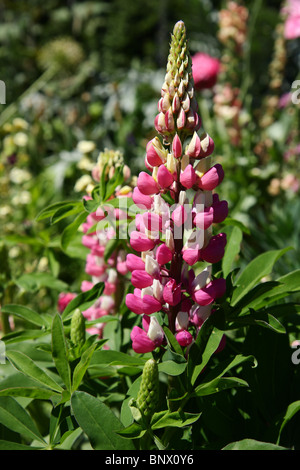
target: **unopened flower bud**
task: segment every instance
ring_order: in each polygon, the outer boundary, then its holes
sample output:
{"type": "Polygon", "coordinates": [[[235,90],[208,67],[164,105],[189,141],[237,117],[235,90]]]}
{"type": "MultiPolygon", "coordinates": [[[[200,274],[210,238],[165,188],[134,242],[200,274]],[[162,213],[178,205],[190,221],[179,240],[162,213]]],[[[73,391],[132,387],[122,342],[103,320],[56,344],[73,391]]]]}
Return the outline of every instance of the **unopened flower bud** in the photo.
{"type": "Polygon", "coordinates": [[[194,158],[198,158],[200,154],[201,150],[201,141],[197,133],[198,132],[194,132],[193,136],[188,146],[187,145],[186,153],[189,157],[194,158]]]}
{"type": "Polygon", "coordinates": [[[142,378],[136,402],[138,407],[146,419],[147,417],[149,420],[155,411],[158,404],[159,398],[159,384],[158,367],[156,361],[153,359],[149,359],[145,364],[143,369],[142,378]]]}
{"type": "Polygon", "coordinates": [[[173,154],[175,158],[180,158],[182,154],[182,146],[181,141],[178,135],[179,134],[176,134],[173,140],[172,144],[172,148],[173,154]]]}

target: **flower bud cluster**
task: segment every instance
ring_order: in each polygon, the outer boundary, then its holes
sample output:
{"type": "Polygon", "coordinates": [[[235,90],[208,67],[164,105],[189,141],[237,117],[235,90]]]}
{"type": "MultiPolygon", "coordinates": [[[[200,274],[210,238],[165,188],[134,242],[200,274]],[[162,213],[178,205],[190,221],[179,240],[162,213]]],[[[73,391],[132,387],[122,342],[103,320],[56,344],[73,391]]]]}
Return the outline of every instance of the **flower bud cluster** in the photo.
{"type": "Polygon", "coordinates": [[[183,22],[178,22],[175,27],[173,32],[166,72],[165,79],[161,91],[161,98],[158,103],[159,114],[155,117],[155,127],[158,133],[162,135],[167,140],[172,137],[174,131],[184,134],[191,134],[199,129],[201,125],[200,117],[197,112],[198,108],[198,104],[194,94],[194,86],[191,68],[191,58],[188,52],[185,27],[183,22]]]}
{"type": "MultiPolygon", "coordinates": [[[[132,196],[134,203],[141,209],[135,220],[135,227],[130,234],[130,244],[134,252],[127,255],[126,261],[134,291],[126,295],[126,305],[133,312],[142,316],[142,328],[135,326],[131,335],[133,349],[140,353],[149,352],[164,344],[164,333],[154,313],[163,312],[167,315],[167,324],[181,346],[188,346],[193,342],[202,324],[210,314],[214,302],[225,294],[225,279],[214,279],[212,272],[212,264],[219,262],[223,258],[226,241],[226,236],[223,232],[213,236],[213,224],[223,222],[229,212],[227,202],[220,199],[214,191],[222,181],[224,176],[223,167],[219,164],[211,165],[211,155],[214,149],[214,142],[206,132],[198,133],[200,118],[192,105],[194,126],[187,128],[178,127],[177,119],[166,131],[156,125],[157,130],[163,137],[163,143],[157,135],[146,146],[145,166],[148,171],[142,171],[139,175],[132,196]],[[206,268],[199,272],[195,271],[201,266],[206,268]]],[[[177,77],[181,73],[189,79],[184,84],[184,90],[191,92],[187,96],[193,96],[193,83],[189,58],[186,45],[184,22],[175,24],[167,70],[167,76],[177,77]]],[[[180,79],[176,81],[172,80],[172,92],[177,96],[182,83],[180,79]]],[[[169,108],[164,109],[160,100],[161,113],[166,116],[169,108]]],[[[166,95],[166,79],[162,91],[163,100],[166,95]]]]}

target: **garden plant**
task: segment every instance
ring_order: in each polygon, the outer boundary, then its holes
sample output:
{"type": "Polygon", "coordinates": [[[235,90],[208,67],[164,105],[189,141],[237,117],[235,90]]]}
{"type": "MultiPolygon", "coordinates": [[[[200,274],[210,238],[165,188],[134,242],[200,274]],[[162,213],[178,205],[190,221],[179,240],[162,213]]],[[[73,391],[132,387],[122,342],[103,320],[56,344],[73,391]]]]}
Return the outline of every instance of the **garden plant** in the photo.
{"type": "MultiPolygon", "coordinates": [[[[7,107],[0,120],[2,128],[1,169],[3,201],[0,217],[8,217],[0,247],[1,340],[0,345],[0,450],[89,450],[116,451],[166,451],[233,450],[299,450],[300,368],[299,169],[299,104],[282,94],[288,42],[300,36],[300,5],[294,0],[280,10],[269,69],[270,85],[258,107],[246,77],[250,67],[245,44],[254,31],[261,2],[255,2],[250,12],[243,3],[227,2],[219,14],[219,38],[222,54],[214,58],[206,51],[190,52],[189,31],[184,21],[178,18],[169,37],[169,50],[158,90],[151,89],[151,125],[140,122],[144,133],[134,151],[141,153],[137,164],[116,145],[98,147],[91,137],[85,138],[84,125],[95,125],[83,120],[82,132],[76,131],[75,120],[64,126],[56,116],[52,130],[46,100],[39,92],[52,77],[75,86],[76,68],[83,58],[81,47],[66,38],[43,49],[39,59],[43,72],[33,87],[36,101],[26,109],[35,116],[29,125],[17,104],[7,107]],[[72,126],[78,141],[71,152],[60,151],[60,160],[44,167],[37,155],[45,147],[44,137],[49,133],[53,153],[57,152],[56,144],[60,137],[73,144],[72,126]],[[75,69],[74,75],[59,78],[58,58],[65,63],[69,47],[70,70],[75,69]],[[243,81],[239,63],[245,64],[243,81]],[[9,168],[10,184],[4,182],[9,168]]],[[[136,120],[122,121],[115,108],[108,133],[113,132],[115,118],[123,132],[141,116],[138,110],[136,120]]],[[[102,119],[102,112],[91,105],[88,112],[102,119]]]]}

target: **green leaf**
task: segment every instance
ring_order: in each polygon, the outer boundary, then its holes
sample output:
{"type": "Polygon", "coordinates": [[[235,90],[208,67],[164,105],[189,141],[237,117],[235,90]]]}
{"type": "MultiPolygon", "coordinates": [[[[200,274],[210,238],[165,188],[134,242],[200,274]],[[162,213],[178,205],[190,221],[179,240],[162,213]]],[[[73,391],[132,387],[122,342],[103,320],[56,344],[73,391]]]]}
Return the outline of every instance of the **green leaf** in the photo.
{"type": "Polygon", "coordinates": [[[191,425],[197,421],[202,413],[190,413],[181,411],[181,412],[175,411],[177,412],[171,412],[167,410],[154,414],[151,421],[151,429],[154,430],[163,428],[168,427],[176,427],[180,428],[191,425]]]}
{"type": "Polygon", "coordinates": [[[238,385],[249,386],[246,382],[238,378],[230,377],[225,377],[224,380],[222,378],[228,371],[235,367],[239,366],[243,363],[248,361],[252,361],[255,367],[256,364],[253,356],[249,356],[237,355],[233,359],[229,359],[225,361],[218,364],[211,372],[206,375],[205,379],[196,388],[192,393],[198,396],[211,394],[226,388],[231,388],[231,384],[233,386],[238,385]]]}
{"type": "Polygon", "coordinates": [[[0,390],[0,397],[2,396],[19,397],[25,397],[34,399],[45,400],[49,400],[53,398],[56,394],[57,393],[50,389],[35,387],[16,387],[14,388],[8,388],[0,390]]]}
{"type": "Polygon", "coordinates": [[[228,217],[222,222],[225,225],[237,227],[243,232],[249,235],[251,234],[251,233],[248,227],[246,227],[243,223],[238,220],[228,217]]]}
{"type": "Polygon", "coordinates": [[[89,347],[86,351],[84,351],[81,357],[80,361],[76,366],[73,373],[73,376],[72,391],[76,391],[80,385],[82,380],[89,365],[93,354],[97,345],[98,344],[94,344],[89,347]]]}
{"type": "Polygon", "coordinates": [[[1,308],[2,313],[7,313],[14,316],[19,317],[27,321],[28,322],[41,327],[45,327],[48,326],[48,322],[46,318],[41,315],[37,313],[28,307],[21,305],[7,304],[1,308]]]}
{"type": "Polygon", "coordinates": [[[229,389],[237,387],[248,387],[248,383],[242,379],[234,377],[221,377],[214,380],[208,383],[202,384],[197,387],[192,395],[199,396],[206,396],[210,395],[229,389]]]}
{"type": "Polygon", "coordinates": [[[72,313],[76,308],[80,308],[82,312],[91,306],[95,301],[98,298],[102,295],[105,286],[103,282],[95,284],[89,291],[83,292],[79,294],[73,299],[69,303],[65,309],[62,314],[62,319],[65,320],[70,317],[72,313]]]}
{"type": "Polygon", "coordinates": [[[30,416],[18,402],[14,398],[10,397],[0,396],[0,422],[9,429],[24,436],[25,437],[31,440],[37,440],[45,444],[44,440],[30,416]]]}
{"type": "Polygon", "coordinates": [[[51,217],[51,221],[50,219],[51,224],[54,224],[67,217],[78,214],[80,211],[81,213],[83,209],[83,205],[81,201],[76,203],[73,202],[68,204],[68,203],[61,207],[57,210],[55,212],[51,217]]]}
{"type": "Polygon", "coordinates": [[[36,218],[36,221],[40,221],[50,217],[54,215],[58,210],[63,210],[65,207],[70,208],[71,206],[75,207],[83,203],[76,201],[61,201],[63,202],[58,202],[50,205],[40,211],[36,218]]]}
{"type": "Polygon", "coordinates": [[[117,432],[117,434],[125,438],[130,439],[136,439],[140,438],[145,434],[147,430],[142,427],[139,423],[135,422],[134,422],[125,428],[117,432]]]}
{"type": "Polygon", "coordinates": [[[62,380],[66,386],[67,390],[71,391],[71,373],[69,364],[68,359],[67,346],[61,317],[57,314],[53,317],[52,330],[52,356],[56,366],[58,372],[62,380]]]}
{"type": "Polygon", "coordinates": [[[283,430],[286,425],[292,418],[300,409],[300,400],[297,401],[292,403],[288,406],[288,407],[284,417],[282,423],[280,427],[277,443],[278,445],[280,438],[281,434],[283,430]]]}
{"type": "Polygon", "coordinates": [[[164,325],[163,329],[168,342],[170,348],[172,349],[178,354],[183,356],[183,350],[169,328],[165,326],[164,325]]]}
{"type": "Polygon", "coordinates": [[[52,288],[50,289],[56,290],[61,292],[68,289],[68,285],[64,282],[56,278],[50,273],[44,273],[37,273],[23,274],[18,278],[14,280],[17,285],[26,291],[35,292],[39,290],[43,287],[52,288]]]}
{"type": "Polygon", "coordinates": [[[258,256],[248,264],[239,277],[235,281],[236,288],[233,293],[231,305],[234,306],[238,303],[240,299],[244,296],[265,276],[269,275],[272,271],[275,262],[289,250],[292,248],[288,247],[281,250],[272,250],[262,254],[258,256]]]}
{"type": "Polygon", "coordinates": [[[93,363],[101,364],[116,365],[135,366],[139,366],[143,367],[146,361],[147,360],[138,356],[131,356],[128,354],[122,352],[111,350],[102,350],[100,351],[96,351],[93,356],[93,363]]]}
{"type": "Polygon", "coordinates": [[[243,440],[234,442],[229,444],[225,446],[222,450],[289,450],[289,449],[273,444],[274,443],[263,442],[251,439],[245,439],[243,440]]]}
{"type": "Polygon", "coordinates": [[[163,372],[168,375],[175,376],[180,375],[183,373],[187,366],[187,362],[185,358],[180,354],[178,354],[169,349],[168,349],[162,358],[162,362],[158,363],[158,368],[160,372],[163,372]]]}
{"type": "Polygon", "coordinates": [[[0,450],[19,450],[23,451],[28,450],[32,451],[33,450],[41,450],[45,447],[36,447],[9,441],[1,440],[0,441],[0,450]]]}
{"type": "Polygon", "coordinates": [[[227,237],[227,242],[225,251],[224,256],[222,260],[222,265],[223,275],[225,279],[230,272],[234,261],[240,250],[240,246],[242,241],[243,235],[242,231],[239,227],[235,226],[230,228],[232,229],[230,231],[225,230],[227,237]]]}
{"type": "Polygon", "coordinates": [[[86,393],[86,392],[77,391],[72,394],[71,400],[71,404],[74,415],[79,425],[88,437],[94,450],[134,450],[134,446],[131,440],[125,439],[116,434],[124,428],[122,424],[111,410],[97,398],[86,393]]]}
{"type": "Polygon", "coordinates": [[[190,350],[190,355],[188,367],[188,373],[191,379],[191,385],[194,385],[195,381],[210,359],[217,349],[219,345],[223,335],[222,331],[212,327],[209,317],[204,323],[201,328],[196,341],[190,350]]]}
{"type": "Polygon", "coordinates": [[[62,392],[63,388],[54,381],[43,369],[36,365],[34,361],[29,357],[23,353],[18,351],[10,350],[6,352],[7,357],[15,368],[26,375],[32,378],[43,385],[57,392],[62,392]]]}
{"type": "Polygon", "coordinates": [[[32,339],[40,338],[48,334],[48,330],[29,329],[25,329],[27,330],[20,330],[14,331],[6,335],[1,338],[6,344],[10,344],[18,342],[22,342],[27,340],[32,339]]]}
{"type": "Polygon", "coordinates": [[[87,217],[87,213],[88,212],[84,211],[80,213],[79,214],[72,223],[65,228],[62,234],[61,241],[61,246],[64,251],[66,251],[69,244],[77,232],[79,227],[84,223],[87,217]]]}
{"type": "Polygon", "coordinates": [[[257,325],[265,327],[274,331],[278,333],[282,333],[282,334],[286,333],[285,327],[280,323],[278,319],[271,314],[267,312],[257,312],[251,309],[250,310],[250,314],[239,317],[233,325],[230,325],[236,327],[252,325],[257,325]]]}

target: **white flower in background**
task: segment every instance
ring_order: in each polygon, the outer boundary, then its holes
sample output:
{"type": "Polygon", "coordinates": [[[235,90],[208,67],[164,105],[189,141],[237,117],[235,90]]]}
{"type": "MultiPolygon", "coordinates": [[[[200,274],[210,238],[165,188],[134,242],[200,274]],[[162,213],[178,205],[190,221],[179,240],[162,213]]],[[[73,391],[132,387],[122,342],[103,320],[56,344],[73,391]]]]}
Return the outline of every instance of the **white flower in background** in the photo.
{"type": "Polygon", "coordinates": [[[4,206],[0,207],[0,217],[5,217],[10,214],[12,213],[12,208],[9,206],[4,206]]]}
{"type": "Polygon", "coordinates": [[[19,130],[25,130],[29,128],[29,126],[28,122],[23,119],[24,118],[17,117],[13,119],[12,123],[13,127],[19,130]]]}
{"type": "Polygon", "coordinates": [[[94,142],[93,141],[83,140],[81,141],[79,141],[77,145],[77,150],[84,154],[86,154],[92,152],[96,147],[94,142]]]}
{"type": "Polygon", "coordinates": [[[77,165],[78,169],[87,171],[91,172],[95,165],[85,154],[82,159],[79,161],[77,165]]]}
{"type": "Polygon", "coordinates": [[[84,175],[80,177],[75,184],[74,189],[76,192],[80,192],[86,190],[86,189],[89,185],[93,183],[93,182],[92,178],[88,175],[84,175]]]}
{"type": "Polygon", "coordinates": [[[30,180],[31,179],[31,175],[29,171],[15,167],[10,171],[9,177],[11,182],[15,183],[16,184],[21,184],[30,180]]]}
{"type": "Polygon", "coordinates": [[[31,194],[27,191],[21,191],[19,194],[15,195],[12,199],[12,204],[15,205],[25,205],[30,203],[31,201],[31,194]]]}
{"type": "Polygon", "coordinates": [[[18,132],[14,135],[13,140],[16,146],[23,147],[27,145],[28,141],[28,137],[26,133],[19,131],[21,132],[18,132]]]}

